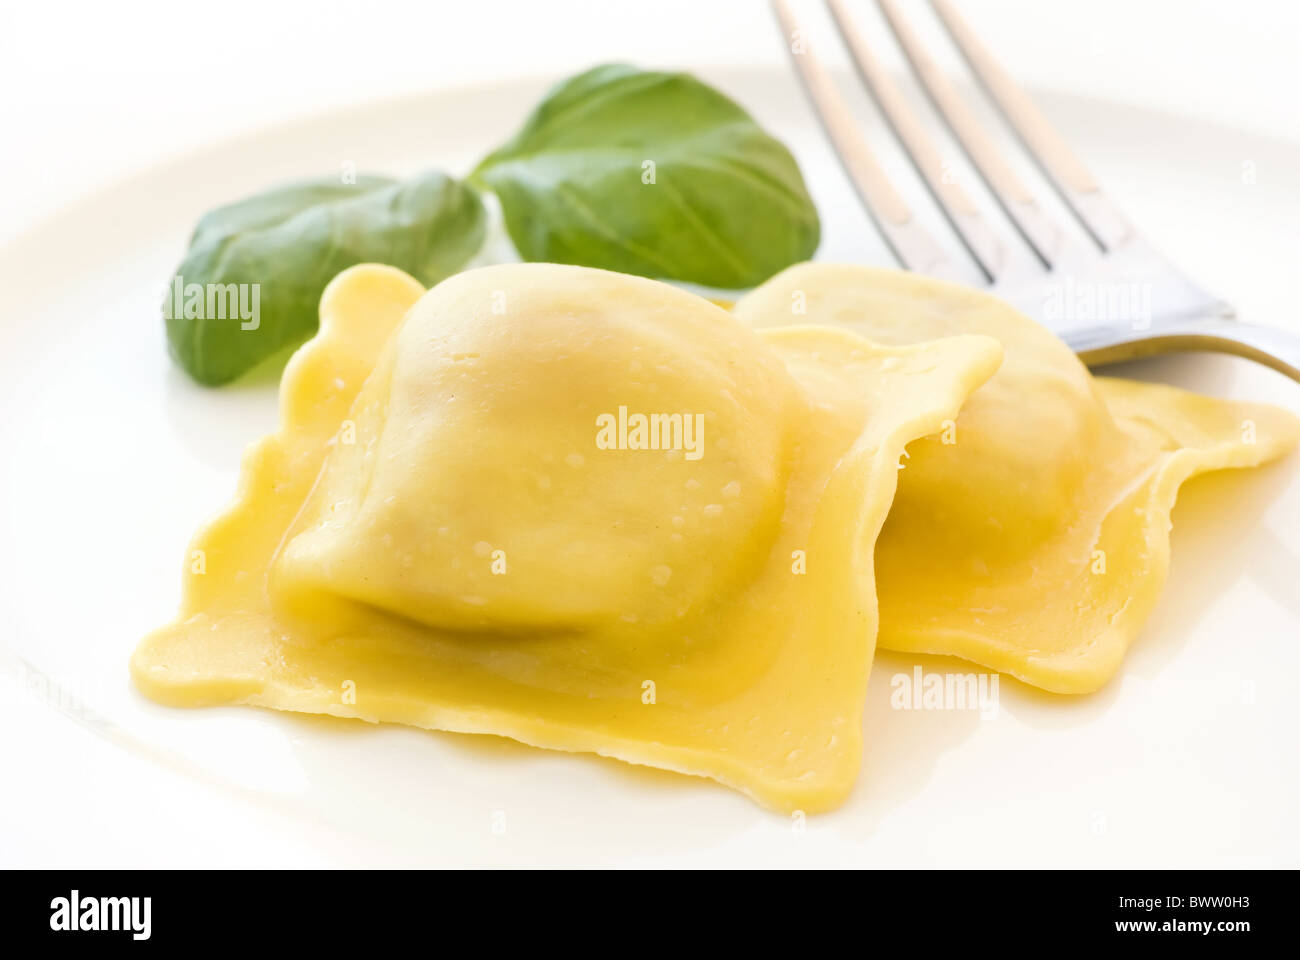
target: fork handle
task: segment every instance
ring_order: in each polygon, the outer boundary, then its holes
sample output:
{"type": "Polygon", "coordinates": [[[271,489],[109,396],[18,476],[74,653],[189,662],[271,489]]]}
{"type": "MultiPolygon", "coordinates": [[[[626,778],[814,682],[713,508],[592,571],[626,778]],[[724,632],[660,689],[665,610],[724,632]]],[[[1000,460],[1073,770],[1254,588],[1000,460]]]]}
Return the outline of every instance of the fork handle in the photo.
{"type": "Polygon", "coordinates": [[[1274,327],[1217,319],[1161,326],[1155,329],[1133,332],[1131,336],[1120,341],[1094,347],[1087,344],[1073,344],[1082,359],[1090,366],[1116,362],[1171,352],[1200,351],[1226,353],[1244,357],[1268,366],[1300,383],[1300,334],[1274,327]]]}

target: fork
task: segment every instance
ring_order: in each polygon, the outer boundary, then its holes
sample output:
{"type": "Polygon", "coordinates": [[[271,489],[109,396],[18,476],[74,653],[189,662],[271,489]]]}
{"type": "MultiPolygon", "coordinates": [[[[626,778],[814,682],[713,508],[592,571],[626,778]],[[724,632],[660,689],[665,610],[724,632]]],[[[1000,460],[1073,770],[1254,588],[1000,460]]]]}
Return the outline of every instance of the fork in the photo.
{"type": "MultiPolygon", "coordinates": [[[[826,0],[839,33],[849,50],[860,77],[927,188],[983,276],[991,292],[1054,331],[1090,366],[1177,351],[1215,351],[1247,357],[1300,381],[1300,335],[1281,329],[1236,321],[1234,308],[1196,284],[1141,236],[1104,193],[1087,170],[1021,88],[1017,86],[947,0],[929,1],[986,93],[1082,227],[1089,241],[1079,244],[1047,216],[902,15],[895,0],[875,0],[928,97],[1024,243],[1005,244],[945,165],[935,144],[857,28],[844,0],[826,0]]],[[[897,260],[906,269],[962,283],[959,267],[914,216],[873,155],[825,67],[815,58],[786,0],[771,0],[798,74],[841,163],[865,207],[897,260]]]]}

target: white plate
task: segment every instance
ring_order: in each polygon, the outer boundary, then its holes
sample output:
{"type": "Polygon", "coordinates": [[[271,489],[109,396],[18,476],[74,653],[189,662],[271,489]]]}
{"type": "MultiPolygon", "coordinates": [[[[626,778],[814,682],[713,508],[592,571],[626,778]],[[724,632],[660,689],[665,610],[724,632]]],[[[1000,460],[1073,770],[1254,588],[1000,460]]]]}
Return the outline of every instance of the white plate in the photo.
{"type": "MultiPolygon", "coordinates": [[[[0,400],[0,631],[0,672],[11,688],[0,700],[0,761],[9,775],[0,795],[0,865],[402,864],[1300,865],[1297,683],[1300,679],[1300,492],[1296,459],[1260,471],[1211,477],[1188,486],[1175,513],[1172,574],[1162,602],[1116,681],[1098,695],[1074,700],[1043,695],[1004,678],[998,714],[891,711],[889,678],[912,669],[914,658],[878,655],[869,688],[864,772],[842,810],[809,821],[804,831],[713,783],[500,741],[244,709],[172,710],[149,703],[130,688],[125,665],[137,638],[173,614],[184,547],[196,526],[232,496],[242,448],[276,423],[275,383],[268,381],[216,391],[196,387],[168,362],[156,303],[196,218],[210,207],[288,178],[336,172],[348,161],[373,172],[462,171],[515,127],[548,80],[438,93],[332,114],[233,141],[126,181],[46,222],[0,252],[0,400]]],[[[1259,322],[1294,325],[1294,225],[1300,221],[1300,147],[1112,104],[1045,94],[1038,99],[1122,205],[1171,256],[1259,322]]],[[[889,263],[788,74],[754,70],[706,74],[795,148],[824,218],[823,258],[889,263]]],[[[1300,390],[1274,373],[1228,357],[1183,357],[1151,361],[1126,372],[1227,396],[1271,400],[1300,410],[1300,390]]],[[[916,182],[861,98],[854,102],[900,185],[916,182]]],[[[941,232],[939,218],[918,191],[915,206],[941,232]]],[[[954,661],[925,660],[926,670],[970,670],[954,661]]]]}

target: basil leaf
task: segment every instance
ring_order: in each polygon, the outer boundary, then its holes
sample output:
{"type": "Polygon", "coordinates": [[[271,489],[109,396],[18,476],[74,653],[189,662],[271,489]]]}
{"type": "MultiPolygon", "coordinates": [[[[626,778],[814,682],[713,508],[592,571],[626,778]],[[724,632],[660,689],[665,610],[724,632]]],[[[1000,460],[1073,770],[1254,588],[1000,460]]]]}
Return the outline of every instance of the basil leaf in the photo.
{"type": "Polygon", "coordinates": [[[618,64],[593,68],[554,87],[511,140],[483,160],[470,180],[493,190],[500,199],[508,232],[523,259],[577,264],[731,289],[757,285],[785,267],[810,258],[819,243],[819,220],[794,158],[782,144],[763,131],[738,104],[688,74],[649,72],[618,64]]]}
{"type": "Polygon", "coordinates": [[[335,274],[355,264],[372,261],[398,266],[429,287],[461,268],[483,245],[486,214],[476,190],[441,173],[432,172],[404,181],[375,176],[358,177],[353,185],[330,179],[286,185],[215,210],[201,219],[166,294],[164,312],[170,351],[183,368],[200,383],[215,385],[231,381],[278,351],[311,335],[317,329],[319,297],[335,274]]]}

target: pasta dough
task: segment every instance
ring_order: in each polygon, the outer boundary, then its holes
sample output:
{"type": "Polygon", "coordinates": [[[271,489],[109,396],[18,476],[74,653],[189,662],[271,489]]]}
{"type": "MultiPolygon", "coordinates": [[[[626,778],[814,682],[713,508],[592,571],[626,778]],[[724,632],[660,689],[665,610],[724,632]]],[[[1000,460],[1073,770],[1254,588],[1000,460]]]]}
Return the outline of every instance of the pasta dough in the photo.
{"type": "Polygon", "coordinates": [[[837,326],[884,344],[903,344],[962,333],[992,335],[1005,346],[1005,362],[993,378],[971,396],[951,430],[910,445],[894,504],[875,551],[882,648],[961,656],[1058,693],[1086,693],[1100,688],[1118,669],[1127,648],[1154,605],[1168,568],[1170,515],[1180,483],[1201,471],[1257,465],[1281,455],[1297,442],[1297,419],[1288,412],[1268,406],[1222,401],[1163,386],[1094,377],[1056,336],[988,294],[899,271],[810,263],[788,269],[735,304],[735,314],[756,328],[802,323],[837,326]]]}
{"type": "Polygon", "coordinates": [[[323,295],[321,332],[295,355],[282,380],[282,428],[247,452],[235,503],[195,537],[179,619],[143,640],[132,659],[133,678],[146,695],[176,705],[239,703],[510,737],[546,748],[590,752],[717,779],[779,809],[823,810],[847,795],[860,762],[863,697],[877,629],[871,549],[890,505],[904,445],[953,419],[965,397],[996,370],[1002,349],[988,337],[963,335],[924,344],[882,348],[847,330],[801,327],[756,333],[723,310],[663,283],[578,267],[530,264],[483,268],[454,276],[428,293],[398,270],[367,264],[340,273],[323,295]]]}

